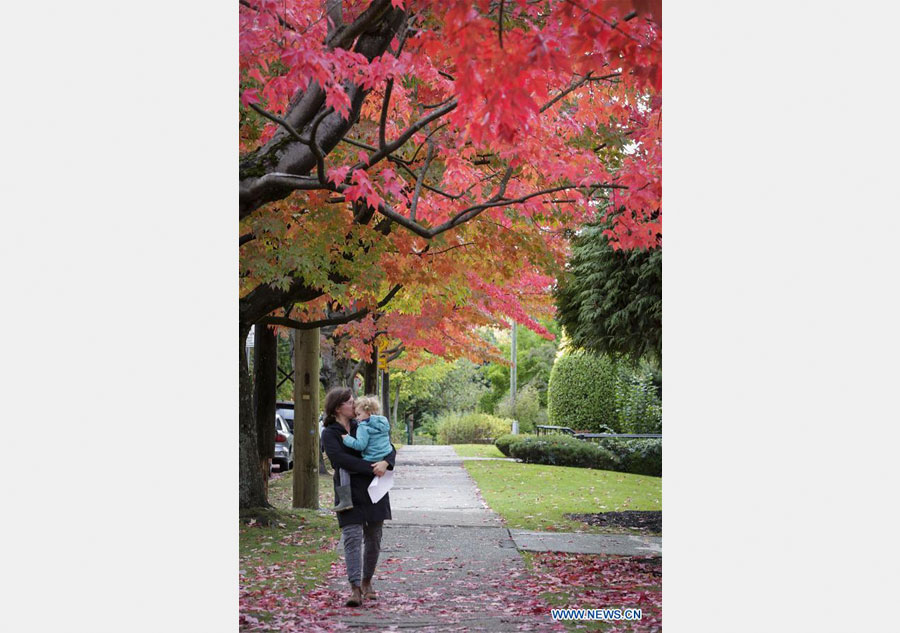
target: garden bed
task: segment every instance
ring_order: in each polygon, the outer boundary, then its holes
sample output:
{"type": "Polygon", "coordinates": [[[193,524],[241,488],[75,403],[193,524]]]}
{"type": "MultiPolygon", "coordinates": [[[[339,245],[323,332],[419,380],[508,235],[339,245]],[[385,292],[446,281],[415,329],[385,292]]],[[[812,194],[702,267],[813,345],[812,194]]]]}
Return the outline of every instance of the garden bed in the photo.
{"type": "Polygon", "coordinates": [[[620,512],[609,512],[586,514],[564,514],[566,518],[576,521],[580,521],[592,526],[610,526],[636,529],[656,534],[662,534],[662,511],[622,511],[620,512]]]}

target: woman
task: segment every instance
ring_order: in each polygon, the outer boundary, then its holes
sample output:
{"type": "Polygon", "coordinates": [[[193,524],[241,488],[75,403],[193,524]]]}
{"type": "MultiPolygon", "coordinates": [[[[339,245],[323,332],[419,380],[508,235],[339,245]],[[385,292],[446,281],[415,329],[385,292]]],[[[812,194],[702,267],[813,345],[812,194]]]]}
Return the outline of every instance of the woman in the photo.
{"type": "Polygon", "coordinates": [[[373,463],[363,460],[360,452],[344,445],[341,437],[345,432],[356,438],[357,423],[354,419],[354,401],[350,388],[334,388],[325,397],[325,416],[321,442],[334,470],[335,504],[338,498],[337,489],[340,485],[339,469],[343,468],[350,473],[352,508],[338,513],[337,517],[343,536],[345,562],[352,593],[345,605],[352,607],[361,606],[363,599],[375,600],[377,596],[371,584],[380,551],[383,521],[392,518],[388,493],[373,505],[368,493],[368,487],[375,476],[383,476],[388,469],[393,469],[396,453],[394,448],[383,460],[373,463]]]}

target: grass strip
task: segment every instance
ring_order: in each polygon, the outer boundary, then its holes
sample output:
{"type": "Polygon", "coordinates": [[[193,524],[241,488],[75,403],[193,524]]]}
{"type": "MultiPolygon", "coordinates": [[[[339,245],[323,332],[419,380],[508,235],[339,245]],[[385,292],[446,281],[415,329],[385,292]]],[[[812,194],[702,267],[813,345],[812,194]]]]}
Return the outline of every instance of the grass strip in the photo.
{"type": "Polygon", "coordinates": [[[501,453],[494,444],[454,444],[452,447],[460,457],[489,457],[504,458],[507,457],[501,453]]]}
{"type": "Polygon", "coordinates": [[[464,466],[475,481],[488,505],[501,516],[510,528],[527,530],[596,533],[639,533],[634,530],[612,526],[592,526],[565,518],[565,513],[591,513],[633,510],[661,510],[662,479],[658,477],[581,468],[540,465],[501,461],[465,461],[464,466]]]}
{"type": "Polygon", "coordinates": [[[275,507],[274,518],[267,526],[253,520],[241,520],[239,524],[239,549],[240,583],[242,597],[242,613],[266,622],[278,613],[278,603],[270,604],[253,598],[262,595],[276,595],[288,600],[301,596],[324,582],[329,571],[339,555],[336,548],[340,534],[334,514],[324,509],[333,506],[333,490],[330,476],[320,476],[319,482],[320,510],[292,508],[292,470],[283,474],[275,473],[269,484],[268,501],[275,507]]]}

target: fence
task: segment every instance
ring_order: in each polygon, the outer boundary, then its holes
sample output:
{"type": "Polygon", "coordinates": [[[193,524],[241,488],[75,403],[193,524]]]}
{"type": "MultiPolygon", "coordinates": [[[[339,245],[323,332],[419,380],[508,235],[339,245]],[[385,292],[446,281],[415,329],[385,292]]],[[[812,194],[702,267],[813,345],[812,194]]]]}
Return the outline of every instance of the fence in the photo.
{"type": "Polygon", "coordinates": [[[536,425],[536,435],[563,434],[570,435],[578,439],[586,441],[598,441],[604,438],[645,439],[662,439],[662,434],[626,434],[604,433],[596,433],[576,431],[568,427],[548,425],[536,425]]]}

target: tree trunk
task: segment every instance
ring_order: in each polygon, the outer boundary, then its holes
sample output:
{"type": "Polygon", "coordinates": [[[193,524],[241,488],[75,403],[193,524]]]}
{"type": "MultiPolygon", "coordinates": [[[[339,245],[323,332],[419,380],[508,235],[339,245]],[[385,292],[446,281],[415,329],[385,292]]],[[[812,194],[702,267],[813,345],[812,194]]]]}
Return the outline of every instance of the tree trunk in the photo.
{"type": "Polygon", "coordinates": [[[366,363],[364,369],[364,390],[365,394],[375,394],[377,390],[377,374],[378,350],[373,345],[370,363],[366,363]]]}
{"type": "Polygon", "coordinates": [[[385,416],[390,416],[390,390],[389,372],[386,370],[382,370],[382,388],[381,392],[382,404],[382,408],[385,416]]]}
{"type": "Polygon", "coordinates": [[[356,372],[357,363],[351,359],[337,358],[334,351],[341,340],[333,338],[334,326],[322,328],[323,335],[320,339],[321,359],[321,370],[320,377],[325,393],[336,387],[349,387],[353,390],[353,378],[356,372]]]}
{"type": "Polygon", "coordinates": [[[355,396],[354,378],[356,371],[357,363],[352,359],[338,359],[336,362],[336,366],[340,383],[339,386],[352,388],[355,396]]]}
{"type": "Polygon", "coordinates": [[[320,342],[320,357],[321,361],[320,378],[322,386],[326,393],[335,387],[340,386],[334,351],[335,343],[332,339],[333,327],[324,327],[320,329],[323,338],[320,342]]]}
{"type": "Polygon", "coordinates": [[[399,412],[400,386],[400,381],[397,381],[396,395],[394,402],[392,420],[394,424],[397,424],[399,420],[398,414],[399,412]]]}
{"type": "Polygon", "coordinates": [[[253,404],[253,388],[244,346],[250,326],[242,324],[239,328],[239,509],[251,508],[270,507],[267,501],[265,486],[259,467],[259,455],[257,439],[255,414],[253,404]]]}
{"type": "Polygon", "coordinates": [[[319,328],[295,332],[295,384],[294,399],[295,405],[294,438],[293,507],[318,509],[318,467],[319,447],[318,434],[320,355],[319,328]]]}
{"type": "Polygon", "coordinates": [[[276,404],[277,341],[274,331],[265,325],[255,326],[253,397],[256,420],[258,451],[263,479],[267,489],[272,460],[274,458],[275,430],[274,424],[276,404]]]}

